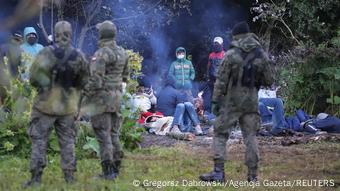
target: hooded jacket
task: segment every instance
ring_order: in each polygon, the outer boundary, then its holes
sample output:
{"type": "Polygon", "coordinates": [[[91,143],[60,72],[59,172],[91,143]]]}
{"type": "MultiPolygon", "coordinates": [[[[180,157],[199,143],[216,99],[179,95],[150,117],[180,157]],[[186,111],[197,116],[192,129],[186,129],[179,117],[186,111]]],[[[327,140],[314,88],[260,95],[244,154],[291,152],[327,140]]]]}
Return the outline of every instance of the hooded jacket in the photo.
{"type": "Polygon", "coordinates": [[[261,47],[258,39],[256,35],[252,33],[245,33],[234,36],[231,44],[231,48],[227,51],[218,71],[217,79],[214,87],[213,102],[220,104],[228,104],[223,106],[226,108],[235,108],[240,111],[258,112],[258,86],[270,86],[273,81],[273,74],[268,56],[261,47]],[[243,84],[242,80],[247,58],[256,68],[254,76],[256,86],[248,86],[243,84]]]}
{"type": "Polygon", "coordinates": [[[39,51],[43,49],[43,47],[42,45],[38,43],[38,36],[36,30],[32,27],[26,27],[24,30],[24,42],[21,46],[22,50],[26,53],[32,56],[32,57],[36,56],[39,52],[39,51]],[[37,42],[35,44],[31,45],[27,42],[27,35],[31,33],[34,33],[37,37],[37,42]]]}
{"type": "Polygon", "coordinates": [[[38,36],[36,30],[32,27],[26,27],[24,30],[24,38],[23,36],[24,42],[20,47],[22,49],[23,53],[22,60],[23,58],[23,64],[21,67],[22,74],[21,75],[21,79],[24,80],[28,80],[30,74],[29,73],[31,67],[34,59],[37,54],[43,49],[43,46],[41,44],[37,43],[38,41],[38,36]],[[32,33],[36,34],[37,38],[37,42],[35,44],[31,45],[27,42],[27,35],[29,34],[32,33]]]}
{"type": "Polygon", "coordinates": [[[166,85],[159,93],[157,97],[157,111],[158,111],[164,114],[164,116],[173,116],[175,112],[176,107],[178,103],[182,103],[187,100],[185,100],[184,94],[180,93],[181,92],[174,88],[175,84],[175,79],[171,78],[173,77],[168,77],[167,82],[166,80],[166,85]]]}
{"type": "Polygon", "coordinates": [[[183,59],[179,59],[177,58],[170,66],[168,76],[172,76],[175,80],[175,87],[178,89],[191,89],[192,87],[192,80],[196,79],[195,78],[195,71],[191,61],[187,60],[186,57],[186,52],[185,48],[181,47],[180,47],[176,49],[176,56],[179,51],[183,51],[185,52],[185,56],[183,59]]]}

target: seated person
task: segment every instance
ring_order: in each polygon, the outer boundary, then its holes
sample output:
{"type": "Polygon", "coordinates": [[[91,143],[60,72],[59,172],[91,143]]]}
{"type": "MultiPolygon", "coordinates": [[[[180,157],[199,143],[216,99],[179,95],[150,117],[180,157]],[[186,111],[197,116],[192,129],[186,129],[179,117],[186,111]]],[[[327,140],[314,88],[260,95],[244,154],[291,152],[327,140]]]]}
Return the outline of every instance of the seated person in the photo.
{"type": "MultiPolygon", "coordinates": [[[[200,121],[208,125],[212,125],[214,122],[216,117],[213,113],[210,113],[206,111],[204,111],[204,101],[202,97],[202,93],[198,93],[198,97],[194,99],[194,105],[196,109],[196,114],[197,112],[200,121]]],[[[212,127],[214,126],[210,126],[212,127]]]]}
{"type": "Polygon", "coordinates": [[[173,127],[177,129],[177,128],[184,132],[190,132],[195,131],[198,136],[203,134],[198,117],[195,111],[193,104],[187,101],[187,96],[174,88],[175,81],[172,76],[168,76],[165,87],[159,92],[158,97],[157,110],[164,114],[166,116],[173,116],[174,118],[173,123],[173,127]],[[194,130],[193,128],[194,125],[194,130]]]}
{"type": "Polygon", "coordinates": [[[276,132],[281,132],[283,128],[284,129],[287,128],[287,125],[284,114],[283,101],[279,98],[276,97],[276,94],[277,88],[274,90],[259,89],[259,109],[261,117],[262,123],[263,124],[270,122],[272,122],[273,123],[271,131],[274,134],[278,133],[276,132]],[[272,108],[273,110],[272,111],[268,108],[272,108]]]}
{"type": "Polygon", "coordinates": [[[136,93],[132,95],[132,100],[133,111],[137,111],[138,110],[142,112],[146,112],[153,108],[153,106],[155,106],[157,102],[157,100],[153,92],[152,88],[144,87],[143,85],[139,85],[136,93]]]}

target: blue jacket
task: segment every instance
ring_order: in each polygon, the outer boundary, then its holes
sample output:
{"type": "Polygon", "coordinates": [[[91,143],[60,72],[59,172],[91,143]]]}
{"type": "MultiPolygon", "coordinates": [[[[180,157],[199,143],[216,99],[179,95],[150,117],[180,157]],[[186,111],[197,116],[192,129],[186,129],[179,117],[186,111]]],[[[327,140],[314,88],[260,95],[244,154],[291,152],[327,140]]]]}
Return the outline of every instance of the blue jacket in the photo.
{"type": "Polygon", "coordinates": [[[174,88],[172,83],[168,83],[159,93],[157,97],[157,111],[158,111],[164,114],[164,116],[173,116],[175,112],[176,107],[178,103],[182,103],[186,101],[186,99],[183,93],[181,93],[176,89],[174,88]]]}
{"type": "MultiPolygon", "coordinates": [[[[168,76],[170,76],[174,77],[176,81],[175,86],[178,89],[192,89],[192,80],[194,80],[195,76],[195,71],[193,66],[191,62],[185,58],[183,59],[177,59],[173,62],[172,63],[169,70],[168,76]]],[[[176,54],[177,56],[177,52],[182,50],[182,51],[186,52],[186,50],[182,47],[180,47],[176,49],[176,54]]]]}
{"type": "Polygon", "coordinates": [[[38,38],[38,36],[36,30],[32,27],[26,27],[24,30],[24,42],[21,46],[22,50],[26,53],[34,57],[39,53],[39,51],[43,49],[43,46],[41,44],[37,43],[33,44],[35,45],[30,45],[27,41],[27,35],[31,33],[33,33],[37,35],[38,38]]]}
{"type": "Polygon", "coordinates": [[[27,41],[27,35],[31,33],[33,33],[37,35],[38,38],[38,36],[36,30],[32,27],[26,27],[24,30],[24,43],[19,47],[22,49],[24,56],[22,56],[24,62],[22,67],[21,65],[21,71],[22,71],[21,75],[21,79],[24,80],[28,80],[29,78],[30,73],[30,69],[35,57],[39,52],[41,50],[44,48],[41,44],[37,43],[30,45],[27,41]]]}

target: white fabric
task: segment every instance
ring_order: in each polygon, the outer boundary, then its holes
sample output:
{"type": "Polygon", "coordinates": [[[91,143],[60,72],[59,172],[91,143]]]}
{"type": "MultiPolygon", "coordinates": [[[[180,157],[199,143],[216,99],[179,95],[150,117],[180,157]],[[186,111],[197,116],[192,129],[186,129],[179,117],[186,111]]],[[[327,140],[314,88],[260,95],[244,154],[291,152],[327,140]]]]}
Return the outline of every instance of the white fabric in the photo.
{"type": "MultiPolygon", "coordinates": [[[[166,135],[169,131],[170,133],[171,126],[173,121],[173,117],[170,116],[166,117],[160,117],[156,119],[156,121],[143,124],[147,127],[151,128],[155,130],[155,134],[158,135],[166,135]]],[[[154,116],[149,116],[152,117],[156,117],[154,116]]],[[[147,120],[148,119],[144,120],[147,121],[147,120]]]]}
{"type": "Polygon", "coordinates": [[[222,45],[223,43],[223,38],[221,37],[215,37],[213,42],[216,42],[222,45]]]}
{"type": "Polygon", "coordinates": [[[277,97],[276,92],[276,91],[264,89],[260,89],[258,93],[258,98],[275,98],[277,97]]]}
{"type": "Polygon", "coordinates": [[[149,98],[143,94],[144,95],[135,95],[137,94],[133,95],[132,102],[133,107],[137,110],[139,109],[140,111],[144,112],[148,111],[151,107],[151,102],[149,98]]]}
{"type": "Polygon", "coordinates": [[[157,99],[154,95],[153,93],[151,98],[149,98],[151,103],[151,104],[156,105],[157,103],[157,99]]]}
{"type": "Polygon", "coordinates": [[[178,59],[182,59],[186,56],[184,54],[180,54],[178,55],[177,56],[178,59]]]}

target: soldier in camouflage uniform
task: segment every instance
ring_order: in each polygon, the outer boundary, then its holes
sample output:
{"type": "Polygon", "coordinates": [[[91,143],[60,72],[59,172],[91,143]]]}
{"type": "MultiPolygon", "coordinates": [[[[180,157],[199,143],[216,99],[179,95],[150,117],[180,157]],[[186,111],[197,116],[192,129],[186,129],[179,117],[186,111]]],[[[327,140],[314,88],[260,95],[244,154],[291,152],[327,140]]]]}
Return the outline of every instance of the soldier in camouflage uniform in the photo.
{"type": "Polygon", "coordinates": [[[121,47],[117,45],[115,40],[116,32],[116,27],[111,21],[105,21],[97,25],[99,32],[99,45],[100,49],[96,51],[91,63],[90,70],[90,79],[86,89],[87,99],[90,106],[87,108],[93,108],[89,112],[91,116],[91,120],[93,128],[100,146],[101,163],[102,167],[102,173],[101,177],[106,179],[113,180],[118,176],[122,158],[123,158],[123,153],[119,138],[119,131],[122,124],[122,117],[120,111],[122,92],[122,84],[127,82],[128,78],[128,57],[126,51],[121,47]]]}
{"type": "Polygon", "coordinates": [[[54,126],[59,141],[61,156],[61,167],[64,173],[65,182],[69,183],[74,181],[74,173],[76,170],[75,148],[76,130],[74,123],[80,96],[81,88],[86,84],[87,69],[88,65],[82,52],[73,48],[71,44],[72,29],[70,23],[65,21],[61,21],[55,24],[55,45],[46,47],[39,52],[32,66],[31,71],[30,83],[37,88],[38,93],[33,103],[30,126],[28,130],[28,133],[32,141],[32,147],[30,168],[32,176],[31,180],[24,184],[25,187],[40,183],[43,170],[46,165],[46,154],[49,136],[54,126]]]}
{"type": "Polygon", "coordinates": [[[260,119],[258,111],[258,90],[260,86],[267,86],[271,85],[273,80],[268,57],[261,47],[257,37],[249,31],[248,23],[242,22],[234,26],[232,31],[233,39],[230,50],[228,50],[219,69],[216,84],[215,82],[213,97],[213,110],[217,117],[214,129],[214,139],[213,143],[214,155],[214,170],[209,173],[201,175],[200,179],[204,181],[224,181],[224,165],[226,150],[226,143],[229,137],[230,130],[236,125],[237,121],[239,121],[246,147],[245,163],[248,168],[248,181],[256,181],[259,157],[259,153],[256,138],[256,133],[260,126],[260,119]]]}

